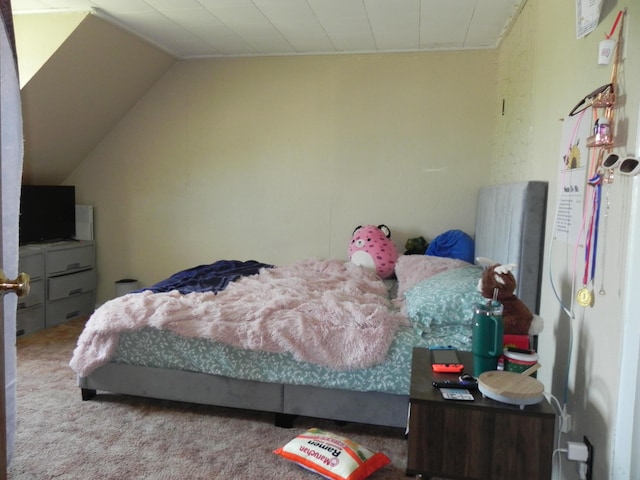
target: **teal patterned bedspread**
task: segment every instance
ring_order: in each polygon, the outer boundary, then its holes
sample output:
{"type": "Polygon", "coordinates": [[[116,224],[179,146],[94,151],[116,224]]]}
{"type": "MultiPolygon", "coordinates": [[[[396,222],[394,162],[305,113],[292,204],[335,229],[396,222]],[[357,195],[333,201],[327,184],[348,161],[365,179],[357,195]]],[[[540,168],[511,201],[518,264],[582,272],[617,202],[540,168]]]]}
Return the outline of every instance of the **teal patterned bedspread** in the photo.
{"type": "Polygon", "coordinates": [[[400,327],[390,348],[386,361],[373,367],[346,371],[338,371],[310,363],[296,361],[290,353],[271,353],[240,349],[209,340],[184,338],[163,330],[148,327],[136,332],[122,333],[112,362],[198,372],[256,381],[316,386],[357,391],[374,391],[401,394],[409,394],[412,351],[414,346],[425,347],[440,345],[451,345],[461,350],[471,350],[473,304],[481,299],[475,289],[481,270],[475,267],[450,270],[431,277],[418,284],[405,294],[406,307],[411,325],[400,327]],[[451,322],[443,321],[443,317],[456,320],[451,322]]]}
{"type": "Polygon", "coordinates": [[[112,362],[208,373],[241,379],[277,383],[298,384],[359,391],[375,391],[399,394],[409,394],[410,370],[413,347],[458,344],[460,349],[470,350],[470,328],[461,326],[449,326],[436,333],[424,337],[411,327],[400,327],[390,348],[388,356],[384,363],[369,368],[346,371],[339,371],[309,363],[296,361],[292,355],[234,348],[225,344],[208,340],[183,338],[168,332],[149,327],[137,332],[122,333],[117,350],[112,362]],[[454,337],[460,338],[458,342],[452,341],[454,337]]]}

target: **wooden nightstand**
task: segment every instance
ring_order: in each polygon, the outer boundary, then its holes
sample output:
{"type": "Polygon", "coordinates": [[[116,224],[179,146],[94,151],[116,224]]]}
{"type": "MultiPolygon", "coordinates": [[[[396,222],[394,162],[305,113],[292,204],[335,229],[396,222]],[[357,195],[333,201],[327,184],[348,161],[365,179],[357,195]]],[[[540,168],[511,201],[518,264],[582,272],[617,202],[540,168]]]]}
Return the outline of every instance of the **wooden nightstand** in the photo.
{"type": "MultiPolygon", "coordinates": [[[[485,398],[477,390],[472,392],[475,398],[474,402],[444,400],[439,389],[432,386],[431,369],[429,350],[424,348],[415,348],[413,352],[410,399],[410,419],[409,424],[407,474],[451,478],[487,480],[549,480],[551,476],[556,414],[546,399],[540,403],[522,408],[485,398]]],[[[472,372],[472,354],[468,352],[458,352],[460,359],[465,364],[465,372],[472,372]]]]}

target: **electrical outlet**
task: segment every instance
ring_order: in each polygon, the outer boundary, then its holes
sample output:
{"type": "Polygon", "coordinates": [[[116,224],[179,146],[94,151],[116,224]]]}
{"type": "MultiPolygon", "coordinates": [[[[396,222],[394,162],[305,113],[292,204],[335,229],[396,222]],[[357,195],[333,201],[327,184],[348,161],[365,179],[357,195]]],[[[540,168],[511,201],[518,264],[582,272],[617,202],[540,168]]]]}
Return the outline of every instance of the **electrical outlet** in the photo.
{"type": "Polygon", "coordinates": [[[586,446],[588,450],[587,469],[585,480],[592,480],[593,470],[594,448],[593,446],[586,436],[584,436],[583,439],[586,446]]]}

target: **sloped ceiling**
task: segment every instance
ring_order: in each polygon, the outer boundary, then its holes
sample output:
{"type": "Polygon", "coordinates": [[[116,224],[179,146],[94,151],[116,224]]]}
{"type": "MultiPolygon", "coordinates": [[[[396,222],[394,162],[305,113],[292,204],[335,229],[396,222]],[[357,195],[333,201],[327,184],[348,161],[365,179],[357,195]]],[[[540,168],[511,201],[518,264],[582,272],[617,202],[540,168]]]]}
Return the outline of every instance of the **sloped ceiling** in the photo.
{"type": "MultiPolygon", "coordinates": [[[[174,57],[163,52],[138,38],[93,15],[88,15],[22,88],[23,117],[25,146],[23,184],[60,184],[150,88],[176,61],[174,57]]],[[[16,30],[16,42],[20,42],[19,34],[16,30]]]]}
{"type": "Polygon", "coordinates": [[[526,0],[12,0],[13,12],[18,13],[82,10],[90,11],[123,27],[179,58],[236,55],[278,55],[412,51],[495,48],[526,0]]]}

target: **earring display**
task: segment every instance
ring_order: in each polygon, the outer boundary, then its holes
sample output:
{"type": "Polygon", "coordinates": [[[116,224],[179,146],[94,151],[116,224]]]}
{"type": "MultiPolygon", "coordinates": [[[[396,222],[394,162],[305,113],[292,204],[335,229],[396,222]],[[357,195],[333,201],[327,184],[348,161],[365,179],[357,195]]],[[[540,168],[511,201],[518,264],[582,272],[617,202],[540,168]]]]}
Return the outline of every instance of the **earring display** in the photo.
{"type": "Polygon", "coordinates": [[[602,163],[599,173],[602,178],[603,182],[607,184],[613,183],[614,179],[614,169],[618,166],[620,162],[620,158],[618,154],[610,153],[602,163]]]}
{"type": "MultiPolygon", "coordinates": [[[[611,147],[613,144],[613,137],[610,122],[606,115],[596,119],[593,130],[593,135],[587,138],[587,147],[611,147]]],[[[611,115],[610,111],[605,111],[605,114],[611,115]]]]}

